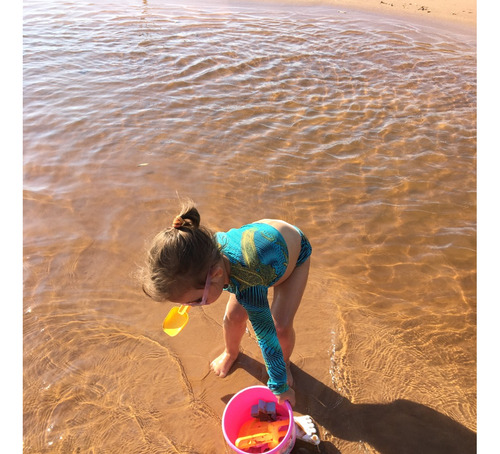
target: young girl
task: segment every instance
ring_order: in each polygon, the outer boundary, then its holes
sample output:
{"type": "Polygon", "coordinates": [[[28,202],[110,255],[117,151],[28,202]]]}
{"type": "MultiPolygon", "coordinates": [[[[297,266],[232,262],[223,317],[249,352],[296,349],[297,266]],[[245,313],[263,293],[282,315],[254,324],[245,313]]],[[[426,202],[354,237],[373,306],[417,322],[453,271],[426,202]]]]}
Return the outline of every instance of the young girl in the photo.
{"type": "Polygon", "coordinates": [[[260,346],[269,377],[268,386],[282,404],[286,399],[294,406],[295,396],[290,368],[290,359],[295,343],[294,318],[306,286],[310,264],[311,246],[304,234],[298,228],[280,220],[265,219],[225,232],[213,233],[200,225],[200,214],[193,204],[189,202],[174,219],[171,227],[164,230],[156,236],[149,252],[143,288],[145,293],[156,301],[169,301],[185,305],[199,306],[216,302],[224,289],[230,293],[223,322],[225,349],[221,355],[212,361],[211,368],[217,376],[225,377],[239,354],[240,342],[246,330],[246,321],[250,320],[260,346]],[[274,287],[272,307],[268,302],[267,295],[269,287],[274,287]]]}

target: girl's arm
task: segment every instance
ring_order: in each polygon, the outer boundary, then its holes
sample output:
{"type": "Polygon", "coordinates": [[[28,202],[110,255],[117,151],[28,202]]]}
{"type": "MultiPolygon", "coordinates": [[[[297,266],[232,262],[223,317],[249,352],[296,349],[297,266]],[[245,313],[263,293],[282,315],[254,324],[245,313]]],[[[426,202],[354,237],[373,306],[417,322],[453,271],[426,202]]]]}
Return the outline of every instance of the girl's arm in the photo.
{"type": "Polygon", "coordinates": [[[267,298],[267,288],[263,287],[255,287],[245,292],[245,298],[240,302],[246,310],[255,333],[260,347],[269,377],[268,384],[269,389],[276,395],[282,394],[288,390],[286,366],[281,348],[267,298]],[[252,300],[247,300],[250,295],[252,300]]]}

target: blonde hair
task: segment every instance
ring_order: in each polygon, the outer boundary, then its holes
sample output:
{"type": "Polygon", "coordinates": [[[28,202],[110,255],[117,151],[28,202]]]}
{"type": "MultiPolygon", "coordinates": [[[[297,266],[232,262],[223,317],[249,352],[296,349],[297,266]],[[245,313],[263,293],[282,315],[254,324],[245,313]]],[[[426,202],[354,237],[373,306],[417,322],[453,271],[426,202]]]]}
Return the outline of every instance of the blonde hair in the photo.
{"type": "Polygon", "coordinates": [[[179,296],[186,291],[193,288],[203,288],[209,269],[222,258],[220,249],[211,230],[200,225],[200,215],[193,202],[189,201],[183,205],[180,213],[174,219],[171,226],[158,233],[153,240],[146,258],[146,265],[142,274],[142,283],[143,291],[155,301],[166,301],[179,296]]]}

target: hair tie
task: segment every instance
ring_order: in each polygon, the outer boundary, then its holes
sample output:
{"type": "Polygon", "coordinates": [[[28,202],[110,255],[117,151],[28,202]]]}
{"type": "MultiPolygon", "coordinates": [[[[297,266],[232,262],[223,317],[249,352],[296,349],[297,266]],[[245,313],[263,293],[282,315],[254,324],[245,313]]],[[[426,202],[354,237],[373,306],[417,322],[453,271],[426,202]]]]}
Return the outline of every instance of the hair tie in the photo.
{"type": "Polygon", "coordinates": [[[172,227],[176,229],[179,229],[185,224],[185,220],[179,215],[175,217],[172,223],[172,227]]]}

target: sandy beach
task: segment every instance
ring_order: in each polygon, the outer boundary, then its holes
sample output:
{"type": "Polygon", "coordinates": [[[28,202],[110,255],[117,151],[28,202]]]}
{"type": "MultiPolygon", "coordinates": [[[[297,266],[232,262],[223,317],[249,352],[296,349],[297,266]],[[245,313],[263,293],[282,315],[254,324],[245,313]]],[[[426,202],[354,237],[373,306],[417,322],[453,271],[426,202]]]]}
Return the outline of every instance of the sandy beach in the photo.
{"type": "MultiPolygon", "coordinates": [[[[398,17],[405,17],[418,21],[422,20],[433,24],[440,23],[444,25],[454,25],[470,29],[476,27],[477,13],[477,2],[473,0],[429,0],[419,1],[397,0],[289,0],[281,2],[283,3],[302,5],[316,5],[321,4],[338,6],[338,8],[347,8],[354,9],[382,14],[389,14],[398,17]]],[[[271,3],[280,3],[280,1],[273,1],[271,3]]]]}

